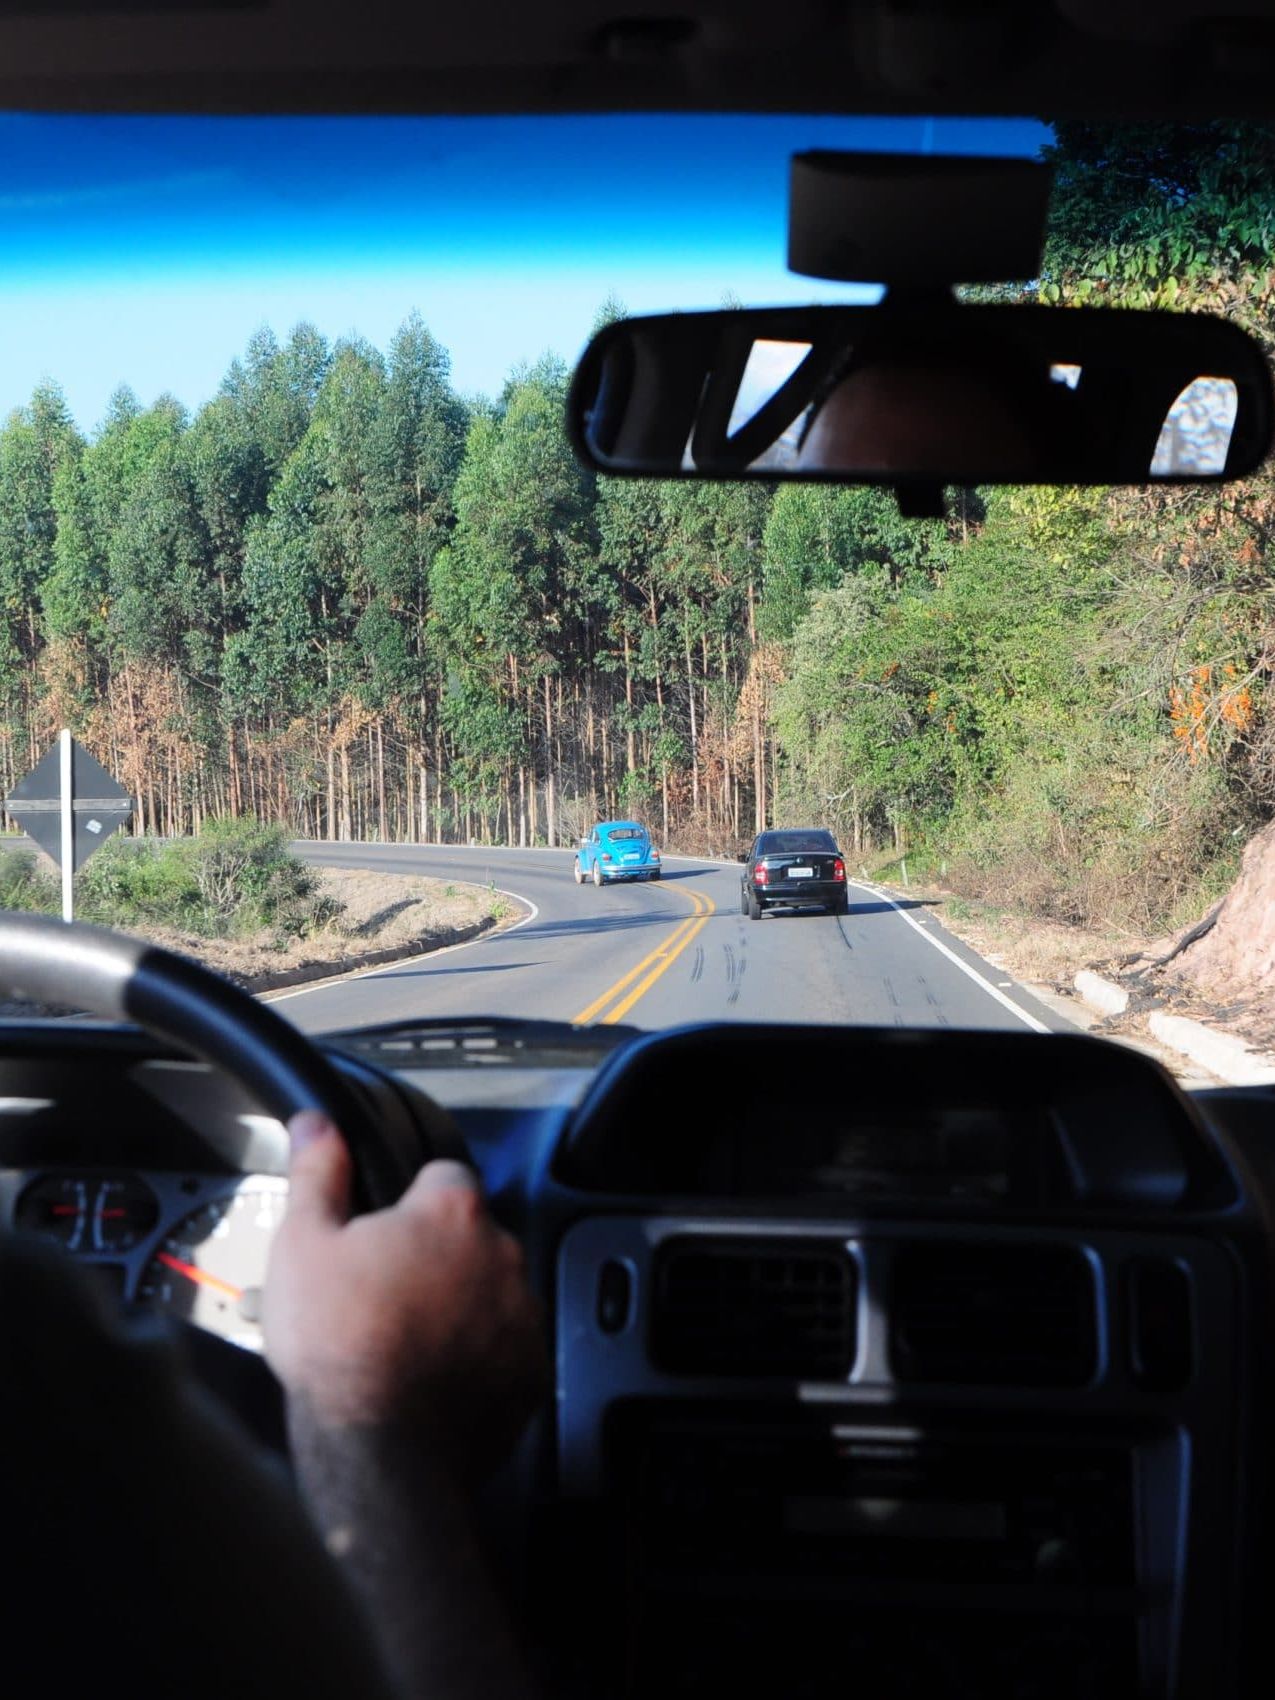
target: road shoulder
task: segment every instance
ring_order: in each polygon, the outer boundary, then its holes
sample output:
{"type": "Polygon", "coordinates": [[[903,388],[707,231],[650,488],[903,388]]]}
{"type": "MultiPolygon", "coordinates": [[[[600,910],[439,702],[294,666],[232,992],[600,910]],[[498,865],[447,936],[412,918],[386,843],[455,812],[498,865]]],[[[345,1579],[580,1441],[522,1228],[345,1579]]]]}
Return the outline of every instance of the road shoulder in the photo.
{"type": "MultiPolygon", "coordinates": [[[[1011,974],[1035,999],[1081,1030],[1134,1048],[1154,1058],[1190,1090],[1275,1079],[1275,1059],[1251,1053],[1238,1035],[1228,1033],[1221,1024],[1205,1020],[1198,1005],[1178,1007],[1168,989],[1131,986],[1108,971],[1108,965],[1131,950],[1130,938],[1028,918],[962,899],[949,892],[927,890],[923,895],[933,904],[945,928],[975,950],[990,964],[1011,974]]],[[[895,895],[917,897],[917,890],[895,895]]]]}

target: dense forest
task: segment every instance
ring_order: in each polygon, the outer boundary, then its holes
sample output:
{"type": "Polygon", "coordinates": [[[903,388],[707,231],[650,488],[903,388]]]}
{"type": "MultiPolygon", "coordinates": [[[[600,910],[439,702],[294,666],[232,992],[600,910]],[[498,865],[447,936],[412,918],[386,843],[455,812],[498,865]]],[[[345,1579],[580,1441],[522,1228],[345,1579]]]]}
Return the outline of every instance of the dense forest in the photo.
{"type": "MultiPolygon", "coordinates": [[[[185,834],[213,816],[253,813],[304,835],[564,843],[597,814],[643,814],[669,846],[726,853],[773,820],[827,820],[859,861],[887,851],[930,861],[955,885],[1067,919],[1147,926],[1187,913],[1228,875],[1247,835],[1275,810],[1271,477],[1216,490],[956,492],[947,521],[903,522],[885,491],[599,480],[575,464],[561,429],[566,371],[549,357],[514,372],[494,402],[457,395],[445,351],[413,312],[385,351],[299,326],[282,342],[263,329],[194,416],[168,395],[145,407],[123,388],[91,437],[79,432],[55,383],[44,385],[0,426],[0,785],[7,789],[67,723],[139,798],[141,830],[185,834]]],[[[1058,188],[1041,298],[1220,310],[1275,341],[1275,146],[1266,127],[1057,127],[1058,188]]]]}

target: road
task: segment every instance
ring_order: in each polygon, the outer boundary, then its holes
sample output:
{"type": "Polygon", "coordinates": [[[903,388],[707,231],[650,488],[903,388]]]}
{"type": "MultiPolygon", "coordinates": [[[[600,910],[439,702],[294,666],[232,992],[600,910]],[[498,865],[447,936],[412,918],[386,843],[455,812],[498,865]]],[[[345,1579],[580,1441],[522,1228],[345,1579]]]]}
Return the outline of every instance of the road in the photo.
{"type": "Polygon", "coordinates": [[[703,1019],[1067,1030],[1069,1024],[943,929],[932,908],[851,883],[846,917],[783,912],[752,923],[740,913],[738,868],[669,857],[661,882],[576,887],[570,851],[472,849],[457,847],[306,843],[296,848],[314,862],[492,885],[529,903],[534,912],[518,926],[474,942],[339,981],[279,994],[270,1001],[303,1030],[314,1032],[417,1017],[501,1015],[629,1024],[650,1028],[703,1019]]]}

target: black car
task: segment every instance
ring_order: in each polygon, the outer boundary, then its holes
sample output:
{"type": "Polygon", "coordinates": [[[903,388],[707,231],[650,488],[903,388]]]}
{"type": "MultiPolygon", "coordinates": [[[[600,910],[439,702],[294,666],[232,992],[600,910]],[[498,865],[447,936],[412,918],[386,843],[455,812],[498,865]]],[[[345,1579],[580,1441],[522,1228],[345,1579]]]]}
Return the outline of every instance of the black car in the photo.
{"type": "Polygon", "coordinates": [[[758,835],[745,859],[741,883],[741,912],[758,921],[766,908],[781,906],[818,906],[833,914],[846,914],[848,906],[845,861],[832,834],[823,829],[787,829],[767,831],[758,835]]]}

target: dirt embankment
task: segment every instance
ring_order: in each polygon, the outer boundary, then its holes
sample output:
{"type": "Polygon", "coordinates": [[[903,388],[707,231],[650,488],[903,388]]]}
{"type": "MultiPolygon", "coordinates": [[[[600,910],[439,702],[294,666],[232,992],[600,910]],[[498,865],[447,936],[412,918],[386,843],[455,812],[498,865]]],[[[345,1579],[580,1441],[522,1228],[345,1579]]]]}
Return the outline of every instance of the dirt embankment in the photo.
{"type": "Polygon", "coordinates": [[[1177,937],[1156,941],[1136,956],[1116,965],[1127,983],[1221,1025],[1266,1052],[1275,1051],[1275,826],[1274,822],[1257,833],[1245,847],[1239,875],[1224,900],[1177,937]]]}
{"type": "MultiPolygon", "coordinates": [[[[323,869],[320,876],[323,893],[342,906],[339,918],[305,939],[278,942],[267,936],[217,939],[162,926],[141,926],[128,930],[155,943],[198,960],[255,992],[331,976],[462,942],[520,918],[523,910],[501,894],[469,885],[366,870],[323,869]]],[[[42,1014],[28,1005],[2,1004],[0,1015],[42,1014]]]]}
{"type": "Polygon", "coordinates": [[[1217,1026],[1264,1052],[1275,1052],[1275,822],[1255,835],[1246,848],[1238,878],[1224,900],[1179,933],[1156,939],[1087,931],[1007,913],[938,890],[926,892],[943,924],[1022,981],[1039,984],[1062,996],[1072,996],[1075,973],[1090,967],[1129,990],[1128,1013],[1102,1023],[1103,1031],[1136,1035],[1150,1010],[1163,1009],[1217,1026]]]}

